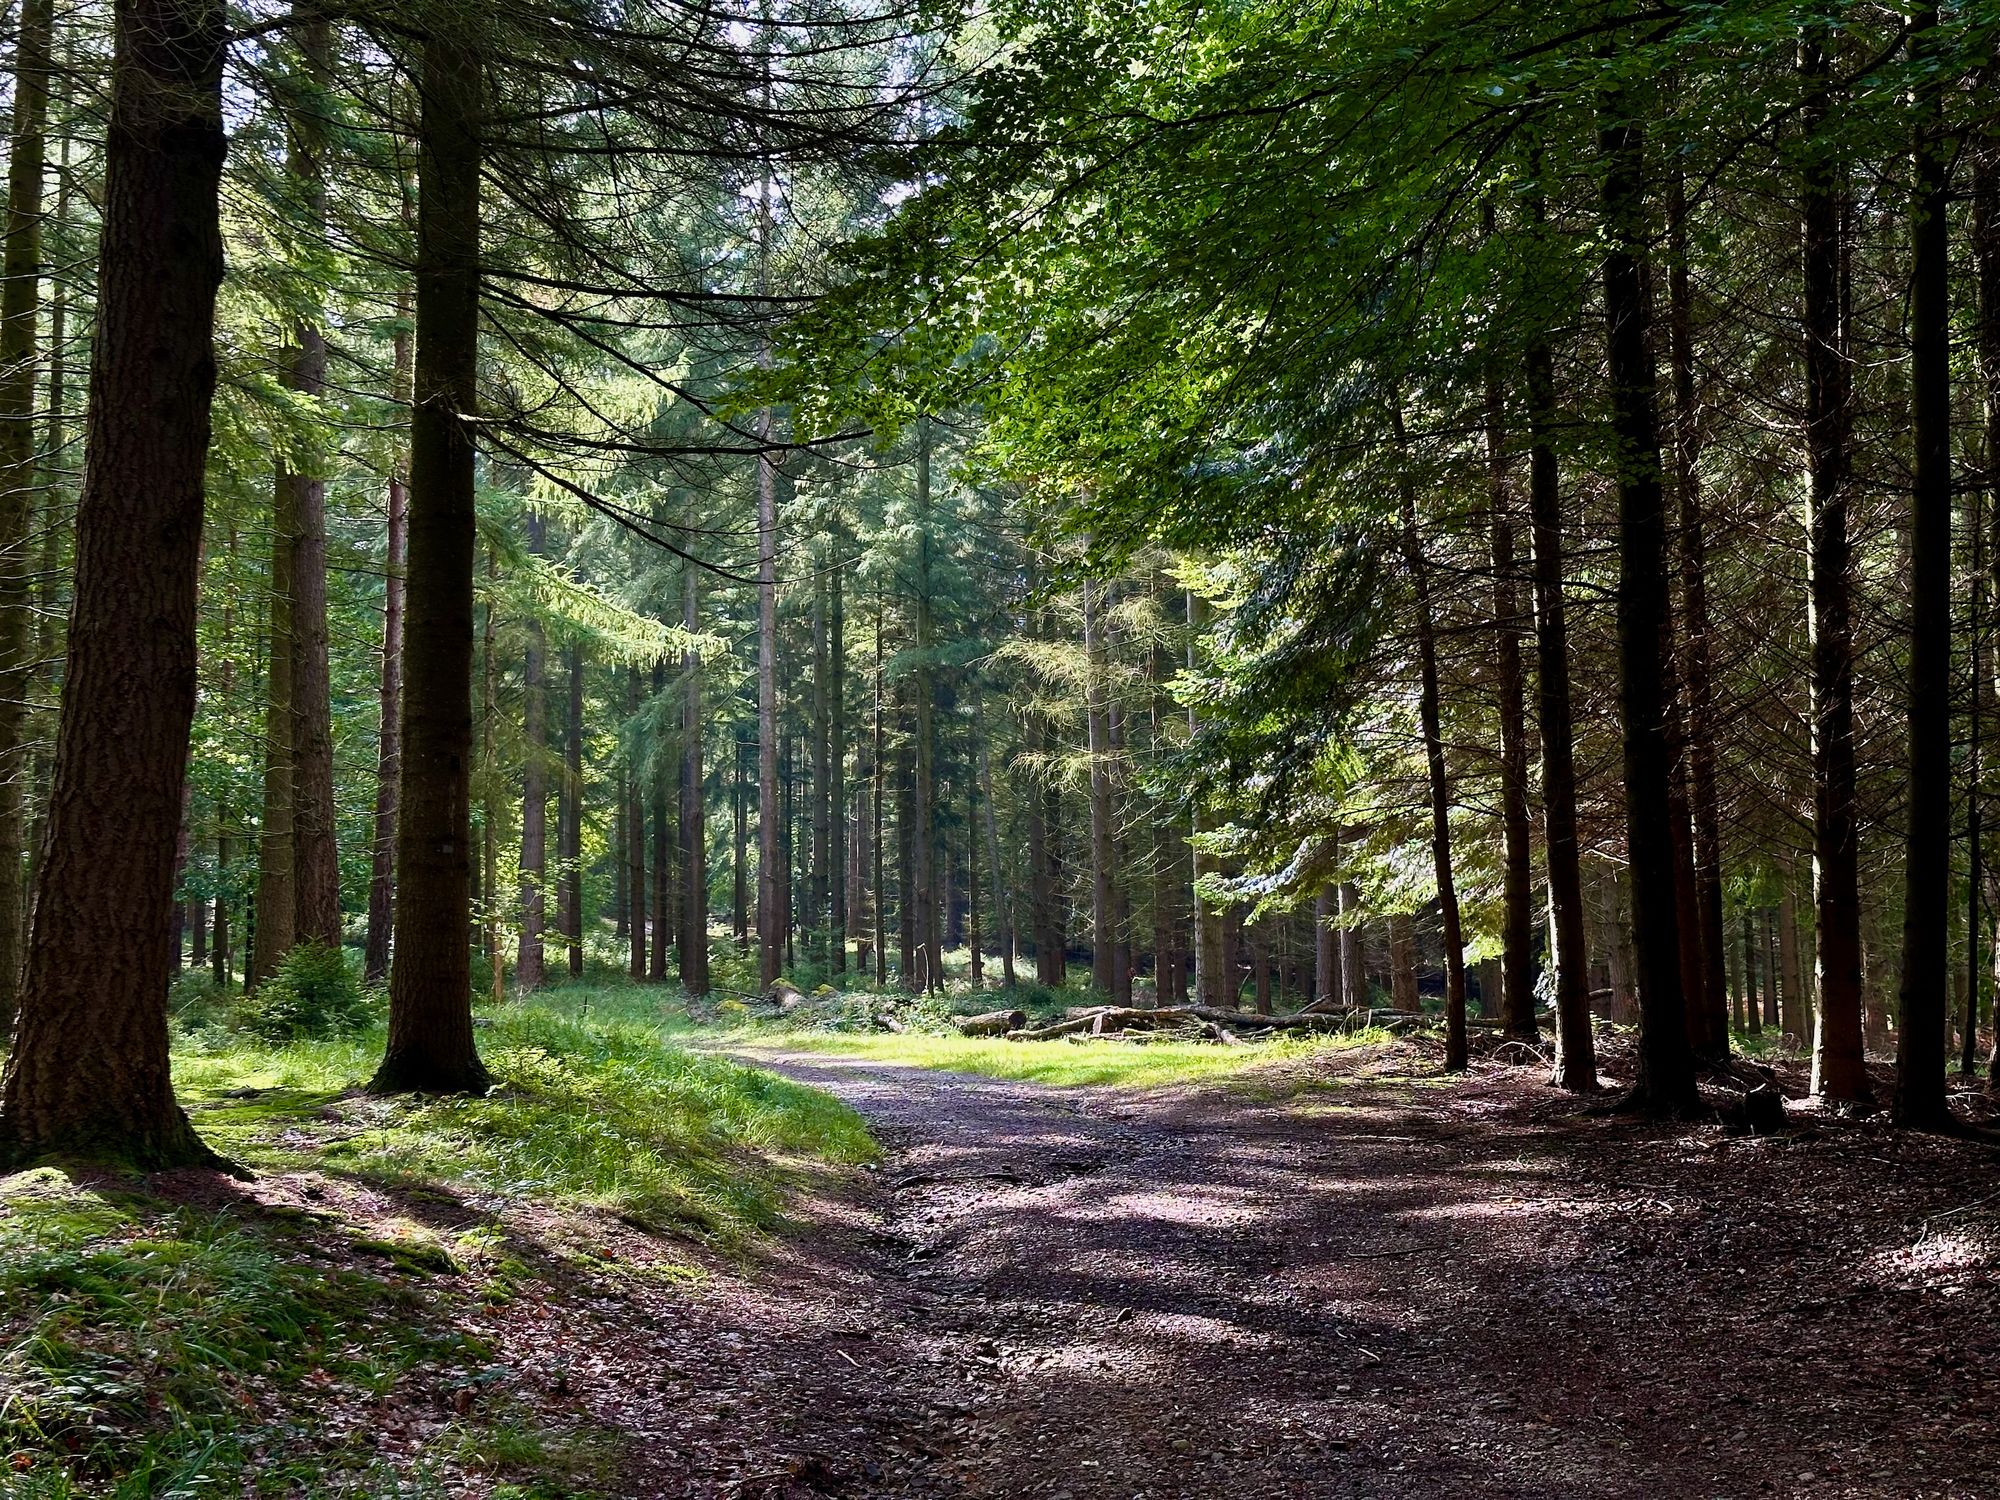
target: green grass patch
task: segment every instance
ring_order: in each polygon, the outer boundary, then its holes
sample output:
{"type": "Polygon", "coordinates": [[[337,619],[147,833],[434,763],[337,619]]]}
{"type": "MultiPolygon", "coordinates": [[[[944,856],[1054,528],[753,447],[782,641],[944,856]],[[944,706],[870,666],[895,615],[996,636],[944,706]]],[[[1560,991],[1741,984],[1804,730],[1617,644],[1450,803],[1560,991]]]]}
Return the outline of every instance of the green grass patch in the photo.
{"type": "Polygon", "coordinates": [[[243,1199],[197,1208],[121,1185],[93,1186],[48,1169],[0,1179],[0,1492],[13,1500],[162,1497],[494,1494],[527,1500],[618,1494],[619,1436],[563,1411],[537,1411],[476,1329],[475,1311],[526,1295],[555,1300],[618,1276],[672,1284],[695,1276],[684,1251],[661,1241],[657,1257],[610,1250],[599,1212],[735,1250],[774,1223],[807,1168],[869,1160],[878,1152],[858,1115],[822,1092],[676,1044],[690,1023],[655,990],[574,989],[479,1012],[479,1044],[497,1085],[485,1099],[376,1099],[361,1091],[383,1047],[379,1019],[349,1033],[275,1040],[231,991],[196,997],[176,1019],[175,1084],[206,1139],[259,1174],[317,1173],[306,1183],[243,1199]],[[384,1439],[389,1409],[402,1411],[395,1440],[384,1439]]]}
{"type": "Polygon", "coordinates": [[[737,1245],[778,1219],[795,1166],[808,1162],[859,1163],[877,1154],[860,1116],[829,1096],[761,1071],[684,1050],[669,1038],[686,1024],[672,1022],[643,991],[574,991],[482,1012],[479,1046],[497,1086],[482,1099],[374,1099],[358,1093],[380,1052],[380,1034],[272,1046],[238,1034],[202,1033],[186,1042],[176,1060],[176,1079],[203,1134],[220,1149],[259,1169],[317,1168],[399,1187],[468,1190],[491,1197],[600,1208],[647,1228],[693,1232],[720,1246],[737,1245]]]}
{"type": "Polygon", "coordinates": [[[785,1044],[806,1051],[865,1057],[886,1063],[969,1073],[1060,1087],[1113,1086],[1138,1089],[1254,1075],[1265,1066],[1388,1040],[1386,1032],[1366,1030],[1348,1034],[1287,1039],[1233,1046],[1196,1042],[1126,1042],[1086,1038],[1028,1042],[920,1034],[799,1033],[785,1044]]]}

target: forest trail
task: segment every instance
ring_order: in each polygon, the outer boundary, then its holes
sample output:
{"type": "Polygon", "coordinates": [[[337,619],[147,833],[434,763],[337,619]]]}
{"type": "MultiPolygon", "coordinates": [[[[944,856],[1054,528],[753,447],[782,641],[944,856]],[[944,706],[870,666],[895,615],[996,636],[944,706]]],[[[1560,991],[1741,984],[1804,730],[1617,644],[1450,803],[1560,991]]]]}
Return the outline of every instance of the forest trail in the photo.
{"type": "Polygon", "coordinates": [[[1347,1062],[1288,1101],[1217,1090],[1142,1095],[1066,1090],[766,1049],[740,1058],[838,1094],[866,1115],[889,1152],[870,1191],[813,1207],[801,1262],[700,1300],[740,1328],[742,1358],[700,1376],[697,1387],[746,1385],[748,1411],[724,1401],[738,1458],[725,1479],[687,1449],[676,1457],[684,1493],[1151,1500],[1187,1496],[1546,1497],[2000,1495],[1992,1422],[2000,1392],[1994,1204],[2000,1176],[1990,1152],[1863,1127],[1812,1128],[1773,1140],[1579,1120],[1523,1070],[1483,1070],[1462,1087],[1439,1087],[1393,1049],[1347,1062]]]}

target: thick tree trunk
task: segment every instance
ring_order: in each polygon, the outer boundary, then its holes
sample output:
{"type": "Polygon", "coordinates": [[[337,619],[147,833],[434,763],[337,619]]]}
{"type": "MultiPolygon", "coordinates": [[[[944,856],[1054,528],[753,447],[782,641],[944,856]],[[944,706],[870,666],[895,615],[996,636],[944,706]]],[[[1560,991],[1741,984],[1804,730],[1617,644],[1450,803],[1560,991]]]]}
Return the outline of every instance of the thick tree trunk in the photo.
{"type": "Polygon", "coordinates": [[[1644,137],[1630,99],[1620,92],[1607,97],[1602,118],[1603,212],[1608,241],[1603,271],[1613,438],[1616,445],[1619,521],[1618,633],[1627,838],[1632,880],[1641,1015],[1636,1102],[1655,1112],[1685,1113],[1697,1104],[1693,1058],[1687,1037],[1671,815],[1672,750],[1667,721],[1672,710],[1663,651],[1668,620],[1666,533],[1649,291],[1643,253],[1646,241],[1644,137]]]}
{"type": "Polygon", "coordinates": [[[35,444],[36,371],[42,267],[46,125],[51,87],[54,12],[52,0],[23,0],[15,43],[14,112],[9,143],[8,203],[0,263],[0,1037],[10,1030],[19,1000],[26,907],[23,861],[26,838],[27,706],[36,640],[34,583],[28,564],[38,486],[35,444]]]}
{"type": "MultiPolygon", "coordinates": [[[[1414,488],[1407,474],[1399,474],[1402,551],[1411,576],[1420,673],[1420,716],[1425,749],[1434,867],[1441,915],[1446,981],[1446,1037],[1444,1066],[1447,1071],[1462,1071],[1468,1066],[1465,977],[1461,920],[1454,876],[1449,821],[1451,793],[1444,754],[1439,687],[1428,566],[1418,532],[1414,488]]],[[[1399,460],[1405,447],[1400,404],[1392,415],[1399,460]]]]}
{"type": "MultiPolygon", "coordinates": [[[[1911,415],[1914,467],[1910,522],[1910,596],[1911,638],[1908,680],[1907,834],[1894,1115],[1902,1124],[1933,1128],[1949,1121],[1945,1092],[1951,844],[1950,783],[1951,488],[1952,484],[1948,206],[1952,142],[1945,134],[1942,73],[1929,75],[1917,92],[1910,307],[1911,415]]],[[[1937,49],[1938,10],[1928,5],[1912,13],[1909,47],[1912,61],[1943,68],[1937,49]]]]}
{"type": "MultiPolygon", "coordinates": [[[[544,986],[544,934],[548,861],[546,827],[548,734],[544,635],[540,620],[531,616],[526,624],[526,642],[523,660],[523,757],[521,838],[519,863],[521,923],[516,964],[516,983],[524,995],[544,986]]],[[[526,518],[528,552],[538,555],[545,549],[545,521],[531,511],[526,518]]]]}
{"type": "Polygon", "coordinates": [[[582,738],[584,707],[584,665],[581,645],[573,642],[564,649],[568,690],[564,748],[564,766],[558,816],[558,854],[561,870],[561,926],[567,942],[567,966],[571,977],[582,977],[584,966],[581,840],[583,779],[582,738]]]}
{"type": "MultiPolygon", "coordinates": [[[[681,983],[688,996],[703,997],[710,993],[707,886],[707,833],[705,817],[704,725],[702,695],[702,665],[699,652],[691,647],[682,656],[683,677],[680,774],[680,894],[678,969],[681,983]]],[[[700,629],[700,602],[697,570],[690,566],[683,569],[683,627],[691,636],[700,629]]]]}
{"type": "Polygon", "coordinates": [[[223,6],[206,0],[127,0],[116,9],[110,109],[105,151],[84,476],[77,517],[75,590],[46,840],[16,1028],[0,1088],[0,1160],[12,1166],[56,1156],[153,1168],[212,1160],[171,1093],[166,1006],[176,833],[196,687],[196,604],[214,366],[214,302],[224,267],[217,194],[225,146],[220,95],[226,24],[223,6]]]}
{"type": "Polygon", "coordinates": [[[1508,485],[1503,403],[1498,365],[1489,362],[1485,393],[1490,512],[1490,550],[1496,673],[1494,679],[1500,747],[1501,820],[1503,833],[1502,974],[1499,1014],[1507,1035],[1532,1040],[1536,1033],[1533,954],[1532,845],[1528,800],[1528,754],[1524,698],[1524,674],[1519,635],[1521,620],[1512,496],[1508,485]]]}
{"type": "MultiPolygon", "coordinates": [[[[400,727],[407,518],[406,460],[400,451],[394,460],[388,482],[382,665],[380,684],[380,723],[367,932],[364,953],[364,978],[371,984],[380,983],[388,974],[390,933],[393,917],[394,863],[400,769],[400,727]]],[[[412,338],[408,329],[399,325],[393,345],[392,399],[401,407],[410,403],[412,338]]],[[[398,325],[406,323],[410,315],[409,292],[397,292],[398,325]]]]}
{"type": "Polygon", "coordinates": [[[445,32],[426,42],[420,76],[421,136],[414,387],[410,443],[410,517],[395,918],[387,1051],[370,1087],[376,1092],[481,1092],[490,1081],[474,1047],[468,945],[472,848],[470,810],[475,458],[469,421],[477,409],[479,266],[479,188],[482,69],[479,57],[445,32]]]}
{"type": "Polygon", "coordinates": [[[1669,324],[1674,405],[1673,452],[1679,515],[1679,565],[1681,588],[1680,670],[1684,707],[1684,752],[1692,841],[1693,913],[1700,967],[1689,980],[1689,1006],[1705,1017],[1699,1033],[1717,1043],[1717,1055],[1726,1055],[1728,1046],[1727,988],[1724,970],[1720,817],[1718,807],[1715,729],[1703,506],[1699,476],[1702,439],[1695,387],[1692,296],[1684,183],[1676,172],[1669,188],[1669,324]]]}
{"type": "Polygon", "coordinates": [[[1526,374],[1531,426],[1530,489],[1537,654],[1537,714],[1540,733],[1544,837],[1553,935],[1552,953],[1557,1039],[1554,1084],[1573,1092],[1594,1092],[1598,1086],[1590,998],[1590,975],[1581,874],[1567,633],[1560,477],[1554,443],[1557,426],[1552,358],[1546,342],[1538,338],[1527,351],[1526,374]]]}
{"type": "MultiPolygon", "coordinates": [[[[293,671],[291,689],[294,938],[338,949],[342,939],[339,860],[337,851],[328,628],[325,481],[317,460],[294,472],[281,470],[279,482],[294,488],[291,580],[293,671]]],[[[288,173],[296,181],[310,233],[324,236],[327,192],[322,160],[324,125],[309,110],[294,116],[288,173]]],[[[296,325],[287,383],[304,397],[318,400],[326,383],[328,352],[323,332],[309,320],[296,325]]],[[[314,18],[299,27],[301,51],[315,86],[330,72],[331,34],[327,21],[314,18]]]]}
{"type": "MultiPolygon", "coordinates": [[[[1977,340],[1983,414],[1983,487],[1990,523],[2000,528],[2000,134],[1989,131],[1975,159],[1972,205],[1972,244],[1978,301],[1977,340]]],[[[1988,1060],[1988,1090],[2000,1092],[2000,985],[1996,985],[1994,1044],[1988,1060]]],[[[2000,536],[1987,549],[1989,565],[2000,572],[2000,536]]],[[[1984,895],[1983,887],[1975,884],[1973,900],[1978,903],[1984,895]]],[[[2000,973],[2000,946],[1995,949],[1995,967],[2000,973]]],[[[2000,590],[2000,576],[1987,580],[2000,590]]]]}
{"type": "Polygon", "coordinates": [[[1821,26],[1813,25],[1801,38],[1800,67],[1807,91],[1802,120],[1814,153],[1803,176],[1801,254],[1810,574],[1813,795],[1818,1016],[1813,1041],[1812,1093],[1839,1103],[1865,1102],[1872,1094],[1865,1071],[1853,700],[1852,551],[1848,533],[1850,393],[1841,192],[1828,138],[1833,105],[1821,26]]]}

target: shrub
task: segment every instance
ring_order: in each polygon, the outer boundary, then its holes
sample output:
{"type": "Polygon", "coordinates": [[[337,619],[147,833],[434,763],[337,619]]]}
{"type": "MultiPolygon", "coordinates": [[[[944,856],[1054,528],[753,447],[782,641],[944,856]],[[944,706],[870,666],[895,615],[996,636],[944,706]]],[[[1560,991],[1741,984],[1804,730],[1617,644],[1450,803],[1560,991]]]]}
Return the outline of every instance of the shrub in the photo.
{"type": "Polygon", "coordinates": [[[237,1022],[243,1029],[269,1040],[287,1041],[345,1035],[364,1029],[373,1018],[370,1004],[343,951],[310,940],[293,948],[280,962],[275,973],[241,1004],[237,1022]]]}
{"type": "Polygon", "coordinates": [[[169,1015],[177,1026],[186,1031],[194,1031],[225,1020],[227,1012],[234,999],[234,990],[216,982],[211,971],[204,968],[187,970],[175,976],[170,986],[168,1001],[169,1015]]]}

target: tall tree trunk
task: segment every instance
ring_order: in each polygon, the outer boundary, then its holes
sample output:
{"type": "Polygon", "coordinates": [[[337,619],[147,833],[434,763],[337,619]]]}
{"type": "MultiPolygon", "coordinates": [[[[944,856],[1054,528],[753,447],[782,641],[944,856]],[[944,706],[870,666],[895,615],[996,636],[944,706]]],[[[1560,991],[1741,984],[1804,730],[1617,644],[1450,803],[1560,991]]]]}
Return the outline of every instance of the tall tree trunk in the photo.
{"type": "MultiPolygon", "coordinates": [[[[1389,916],[1389,934],[1392,1001],[1398,1011],[1414,1014],[1421,1008],[1416,971],[1416,946],[1413,920],[1408,913],[1396,912],[1389,916]]],[[[1350,995],[1346,1003],[1353,1005],[1360,1003],[1350,995]]]]}
{"type": "Polygon", "coordinates": [[[28,560],[38,488],[34,425],[42,264],[46,123],[51,89],[54,18],[53,0],[23,0],[16,36],[13,120],[9,140],[8,203],[0,261],[0,1037],[10,1029],[19,1001],[25,931],[26,712],[36,644],[34,588],[28,560]]]}
{"type": "MultiPolygon", "coordinates": [[[[1450,791],[1442,738],[1439,681],[1432,615],[1429,573],[1418,532],[1414,487],[1407,473],[1398,473],[1402,548],[1413,588],[1420,675],[1420,716],[1425,747],[1434,867],[1441,915],[1446,981],[1446,1043],[1444,1065],[1447,1071],[1463,1071],[1468,1065],[1466,997],[1461,918],[1454,877],[1449,825],[1450,791]]],[[[1400,402],[1391,415],[1399,461],[1405,445],[1400,402]]]]}
{"type": "MultiPolygon", "coordinates": [[[[1949,1121],[1945,1090],[1951,843],[1950,814],[1951,452],[1948,199],[1952,142],[1945,134],[1942,73],[1929,73],[1914,97],[1916,127],[1910,308],[1911,410],[1914,468],[1910,523],[1911,644],[1908,683],[1907,838],[1894,1116],[1903,1124],[1933,1128],[1949,1121]]],[[[1912,61],[1940,70],[1937,7],[1924,5],[1912,13],[1908,46],[1912,61]]]]}
{"type": "Polygon", "coordinates": [[[480,57],[445,30],[425,42],[419,86],[421,113],[414,389],[410,442],[410,517],[395,916],[387,1050],[370,1088],[378,1092],[480,1092],[490,1081],[475,1049],[470,1002],[469,949],[471,857],[470,806],[475,457],[469,420],[477,411],[479,268],[479,170],[483,83],[480,57]]]}
{"type": "Polygon", "coordinates": [[[1117,935],[1115,929],[1115,859],[1110,754],[1104,704],[1104,655],[1095,585],[1087,580],[1082,584],[1081,601],[1085,654],[1086,745],[1089,762],[1089,803],[1091,859],[1092,987],[1099,995],[1112,996],[1117,984],[1117,935]]]}
{"type": "Polygon", "coordinates": [[[835,881],[830,857],[832,847],[831,754],[829,607],[824,548],[815,548],[816,573],[811,617],[812,657],[810,748],[811,768],[807,901],[812,960],[824,964],[831,964],[831,948],[839,942],[831,921],[835,881]]]}
{"type": "MultiPolygon", "coordinates": [[[[370,984],[380,983],[388,974],[390,929],[393,917],[394,863],[400,759],[399,737],[405,591],[407,511],[407,476],[405,455],[399,450],[393,460],[388,482],[382,665],[380,684],[380,724],[367,933],[364,952],[364,977],[370,984]]],[[[393,342],[392,400],[400,407],[410,402],[412,337],[407,325],[411,308],[408,290],[397,291],[397,328],[393,342]]]]}
{"type": "Polygon", "coordinates": [[[1724,967],[1721,850],[1703,505],[1699,476],[1702,437],[1696,396],[1692,298],[1684,182],[1677,171],[1669,183],[1669,323],[1674,407],[1673,452],[1679,512],[1679,565],[1682,596],[1680,668],[1685,707],[1684,746],[1691,828],[1695,926],[1701,967],[1689,982],[1689,1005],[1706,1017],[1699,1032],[1715,1044],[1716,1055],[1726,1055],[1728,1044],[1727,989],[1724,967]]]}
{"type": "Polygon", "coordinates": [[[1813,1040],[1812,1093],[1837,1103],[1864,1102],[1872,1095],[1865,1068],[1853,702],[1852,552],[1848,529],[1851,415],[1841,191],[1829,133],[1833,103],[1823,24],[1813,23],[1800,36],[1800,69],[1806,90],[1802,118],[1810,156],[1803,174],[1801,250],[1810,575],[1813,795],[1818,1018],[1813,1040]]]}
{"type": "MultiPolygon", "coordinates": [[[[678,801],[670,786],[669,774],[671,765],[664,743],[655,743],[652,757],[651,798],[653,899],[648,978],[662,983],[667,979],[669,936],[677,927],[680,908],[674,883],[673,852],[677,838],[671,821],[678,801]]],[[[664,661],[654,665],[652,682],[655,701],[663,699],[667,688],[664,661]]],[[[663,707],[654,711],[663,714],[663,707]]]]}
{"type": "Polygon", "coordinates": [[[1686,1112],[1698,1101],[1686,1025],[1671,813],[1672,752],[1668,721],[1671,710],[1663,649],[1668,622],[1666,535],[1650,301],[1643,251],[1646,241],[1644,136],[1631,100],[1620,90],[1605,98],[1599,147],[1604,170],[1603,213],[1608,242],[1603,271],[1612,426],[1617,453],[1619,577],[1617,600],[1627,839],[1632,881],[1641,1014],[1636,1102],[1656,1112],[1686,1112]]]}
{"type": "MultiPolygon", "coordinates": [[[[305,464],[281,473],[279,481],[293,487],[292,629],[293,677],[291,694],[293,770],[294,937],[338,949],[342,936],[330,692],[325,485],[319,454],[305,464]]],[[[315,103],[293,114],[288,175],[295,181],[307,230],[316,238],[324,239],[327,195],[323,157],[325,131],[315,103]]],[[[294,328],[288,383],[301,395],[316,402],[325,387],[328,353],[323,331],[308,318],[294,328]]],[[[331,25],[322,18],[303,21],[297,33],[309,83],[316,91],[331,71],[331,25]]]]}
{"type": "Polygon", "coordinates": [[[1490,502],[1490,551],[1496,662],[1495,686],[1500,747],[1501,818],[1503,833],[1503,904],[1500,1018],[1507,1035],[1532,1040],[1536,1034],[1533,964],[1532,838],[1528,804],[1528,755],[1524,699],[1524,674],[1519,635],[1521,610],[1512,508],[1505,449],[1504,407],[1498,362],[1488,361],[1485,396],[1485,420],[1490,502]]]}
{"type": "MultiPolygon", "coordinates": [[[[1191,816],[1191,875],[1195,884],[1194,907],[1195,994],[1199,1004],[1223,1006],[1227,992],[1221,916],[1213,901],[1201,897],[1199,889],[1202,877],[1217,872],[1217,858],[1202,848],[1203,808],[1197,797],[1191,816]]],[[[1198,638],[1208,619],[1209,603],[1190,589],[1186,597],[1186,617],[1189,633],[1186,664],[1191,674],[1195,669],[1198,638]]],[[[1196,706],[1191,702],[1188,709],[1188,729],[1191,743],[1199,734],[1200,726],[1196,706]]]]}
{"type": "Polygon", "coordinates": [[[630,894],[627,888],[628,875],[626,819],[629,805],[628,772],[622,756],[614,774],[614,797],[613,826],[609,850],[609,860],[612,870],[614,917],[614,937],[620,942],[629,942],[631,926],[630,894]]]}
{"type": "Polygon", "coordinates": [[[630,915],[628,938],[628,975],[636,982],[647,977],[648,932],[649,921],[646,840],[646,781],[644,773],[644,758],[636,721],[642,701],[638,668],[627,668],[626,704],[628,741],[625,747],[625,825],[626,840],[622,855],[625,862],[630,915]]]}
{"type": "MultiPolygon", "coordinates": [[[[1975,158],[1972,204],[1972,244],[1978,301],[1976,342],[1981,376],[1983,417],[1983,487],[1992,524],[2000,528],[2000,134],[1989,131],[1975,158]]],[[[1988,1060],[1988,1091],[2000,1091],[2000,985],[1996,985],[1994,1045],[1988,1060]]],[[[1989,550],[1989,564],[2000,571],[2000,538],[1995,538],[1989,550]]],[[[1975,885],[1975,903],[1983,896],[1983,888],[1975,885]]],[[[1996,948],[1995,963],[2000,967],[2000,948],[1996,948]]],[[[2000,588],[2000,578],[1988,580],[2000,588]]]]}
{"type": "Polygon", "coordinates": [[[267,635],[270,648],[266,674],[264,764],[255,897],[257,916],[245,986],[253,988],[271,976],[282,957],[296,943],[295,756],[294,674],[297,657],[293,639],[294,564],[297,555],[298,487],[281,470],[273,494],[267,635]]]}
{"type": "MultiPolygon", "coordinates": [[[[833,971],[844,975],[848,970],[849,888],[845,875],[848,866],[846,753],[847,733],[846,704],[844,575],[848,558],[837,557],[829,573],[828,655],[829,735],[830,744],[827,803],[828,830],[830,841],[827,869],[832,888],[831,934],[833,942],[833,971]]],[[[833,545],[844,551],[848,544],[844,533],[836,526],[833,545]]]]}
{"type": "Polygon", "coordinates": [[[932,486],[930,429],[926,420],[919,418],[916,464],[916,498],[918,563],[914,602],[916,666],[912,675],[914,734],[914,830],[910,839],[911,885],[916,904],[914,921],[918,991],[939,989],[942,980],[938,890],[933,683],[929,654],[934,646],[931,612],[931,541],[929,519],[932,486]]]}
{"type": "Polygon", "coordinates": [[[1314,1001],[1329,1007],[1342,1002],[1343,994],[1339,971],[1336,890],[1332,883],[1321,884],[1315,900],[1313,925],[1315,965],[1314,970],[1314,1001]]]}
{"type": "Polygon", "coordinates": [[[1537,338],[1526,355],[1526,381],[1530,412],[1530,486],[1537,663],[1537,713],[1540,735],[1544,837],[1554,944],[1552,954],[1557,1034],[1554,1084],[1572,1092],[1593,1092],[1598,1088],[1590,998],[1590,973],[1581,878],[1567,634],[1560,478],[1554,442],[1558,424],[1552,358],[1546,339],[1537,338]]]}
{"type": "Polygon", "coordinates": [[[0,1087],[0,1160],[12,1165],[58,1156],[152,1168],[212,1160],[171,1093],[166,1015],[174,849],[196,687],[196,598],[215,364],[213,318],[223,264],[217,193],[225,147],[220,100],[226,18],[213,0],[126,0],[117,9],[101,204],[96,327],[92,350],[84,479],[77,516],[75,590],[46,840],[16,1028],[0,1087]]]}
{"type": "Polygon", "coordinates": [[[486,559],[488,590],[477,662],[480,682],[480,713],[478,723],[477,765],[484,771],[480,829],[481,857],[471,894],[471,906],[482,949],[491,968],[490,997],[496,1006],[504,1000],[505,962],[501,944],[501,904],[498,877],[500,815],[494,743],[497,730],[497,603],[499,598],[497,550],[489,546],[486,559]]]}
{"type": "Polygon", "coordinates": [[[558,859],[560,870],[559,924],[567,944],[567,969],[572,977],[581,977],[584,969],[581,837],[583,778],[582,772],[583,660],[581,643],[571,642],[564,649],[567,698],[564,731],[564,757],[558,804],[558,859]]]}
{"type": "Polygon", "coordinates": [[[1008,881],[1002,859],[994,797],[996,786],[991,767],[983,711],[983,700],[976,677],[973,692],[972,721],[975,749],[977,801],[981,810],[993,891],[996,932],[1002,960],[1004,988],[1011,991],[1016,987],[1016,938],[1013,890],[1008,881]]]}
{"type": "Polygon", "coordinates": [[[732,806],[733,828],[732,889],[732,924],[738,951],[747,954],[750,945],[748,889],[748,806],[745,783],[745,746],[740,733],[732,732],[732,806]]]}
{"type": "MultiPolygon", "coordinates": [[[[548,736],[544,633],[539,619],[531,615],[527,622],[523,667],[523,755],[521,840],[519,865],[521,921],[517,960],[517,986],[522,993],[532,993],[544,986],[544,934],[548,864],[546,826],[548,736]]],[[[529,553],[540,555],[545,548],[546,522],[530,510],[525,520],[529,553]]]]}
{"type": "Polygon", "coordinates": [[[887,973],[886,934],[886,903],[884,827],[885,753],[884,746],[884,654],[882,598],[878,587],[875,613],[872,724],[872,761],[873,775],[871,801],[873,859],[872,880],[874,922],[875,980],[878,988],[885,986],[887,973]]]}
{"type": "MultiPolygon", "coordinates": [[[[679,926],[678,968],[682,987],[690,997],[704,997],[710,992],[707,899],[707,840],[703,743],[702,666],[699,652],[690,646],[681,657],[683,682],[680,775],[681,900],[679,926]]],[[[690,566],[683,569],[683,627],[691,637],[701,628],[698,571],[690,566]]]]}

